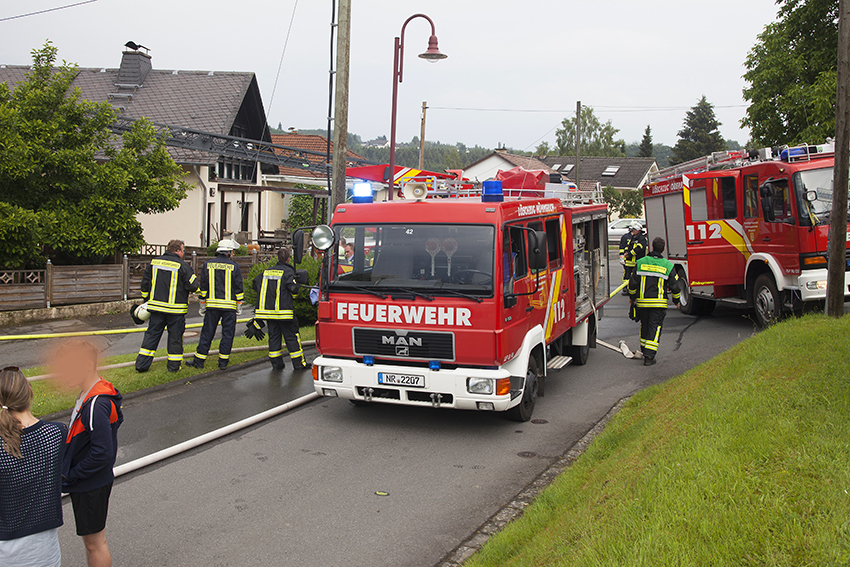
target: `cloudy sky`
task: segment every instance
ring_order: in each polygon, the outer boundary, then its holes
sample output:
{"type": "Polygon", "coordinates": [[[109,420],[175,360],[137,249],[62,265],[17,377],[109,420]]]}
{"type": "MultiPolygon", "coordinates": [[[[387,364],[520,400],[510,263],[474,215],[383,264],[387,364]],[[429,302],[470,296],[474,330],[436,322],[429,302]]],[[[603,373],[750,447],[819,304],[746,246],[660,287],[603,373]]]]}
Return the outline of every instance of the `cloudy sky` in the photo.
{"type": "MultiPolygon", "coordinates": [[[[742,64],[759,31],[776,16],[775,0],[642,0],[524,0],[516,3],[499,0],[352,0],[350,130],[368,139],[389,133],[393,40],[407,16],[422,11],[434,19],[445,60],[432,64],[415,57],[427,47],[428,25],[422,18],[409,24],[406,37],[405,79],[399,94],[399,141],[418,135],[421,101],[429,103],[426,139],[493,147],[500,143],[519,149],[531,149],[542,140],[554,142],[554,129],[575,107],[576,100],[595,107],[602,120],[611,119],[625,141],[638,141],[646,125],[651,124],[656,142],[674,143],[685,112],[704,93],[716,106],[723,136],[744,143],[749,136],[738,124],[744,113],[742,64]],[[506,109],[499,112],[449,109],[506,109]]],[[[150,47],[155,69],[255,71],[272,126],[321,129],[326,124],[331,0],[278,0],[99,0],[85,5],[31,17],[0,21],[0,64],[27,64],[30,51],[49,39],[60,49],[60,57],[85,67],[118,67],[123,44],[130,39],[150,47]],[[275,90],[275,79],[294,7],[294,21],[275,90]]],[[[0,3],[0,19],[81,0],[5,0],[0,3]]]]}

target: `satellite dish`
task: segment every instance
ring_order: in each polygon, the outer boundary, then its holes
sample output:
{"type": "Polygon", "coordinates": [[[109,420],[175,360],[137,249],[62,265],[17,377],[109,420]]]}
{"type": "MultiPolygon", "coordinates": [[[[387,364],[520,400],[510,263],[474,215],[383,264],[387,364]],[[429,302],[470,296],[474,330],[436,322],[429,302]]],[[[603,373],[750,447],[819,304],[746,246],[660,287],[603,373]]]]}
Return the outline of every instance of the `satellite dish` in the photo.
{"type": "Polygon", "coordinates": [[[405,199],[408,200],[423,201],[427,196],[427,187],[425,183],[419,182],[411,182],[403,185],[402,193],[405,199]]]}

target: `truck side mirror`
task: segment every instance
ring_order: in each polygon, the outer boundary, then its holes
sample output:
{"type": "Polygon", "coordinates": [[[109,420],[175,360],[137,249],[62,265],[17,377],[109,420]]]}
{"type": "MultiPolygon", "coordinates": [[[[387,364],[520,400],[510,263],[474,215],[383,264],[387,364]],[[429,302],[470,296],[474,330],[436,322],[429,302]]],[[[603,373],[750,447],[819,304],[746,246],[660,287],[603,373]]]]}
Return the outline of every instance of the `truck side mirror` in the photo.
{"type": "Polygon", "coordinates": [[[545,270],[548,265],[548,242],[546,232],[532,230],[528,232],[529,246],[529,267],[533,270],[545,270]]]}
{"type": "Polygon", "coordinates": [[[818,196],[817,191],[811,190],[809,190],[805,192],[804,196],[806,201],[810,202],[814,202],[818,200],[818,196]]]}
{"type": "Polygon", "coordinates": [[[775,214],[773,208],[773,204],[772,197],[768,196],[763,196],[761,200],[764,219],[768,222],[775,222],[775,214]]]}
{"type": "Polygon", "coordinates": [[[302,230],[298,228],[292,235],[292,252],[294,264],[297,265],[301,263],[303,259],[304,247],[304,235],[302,230]]]}

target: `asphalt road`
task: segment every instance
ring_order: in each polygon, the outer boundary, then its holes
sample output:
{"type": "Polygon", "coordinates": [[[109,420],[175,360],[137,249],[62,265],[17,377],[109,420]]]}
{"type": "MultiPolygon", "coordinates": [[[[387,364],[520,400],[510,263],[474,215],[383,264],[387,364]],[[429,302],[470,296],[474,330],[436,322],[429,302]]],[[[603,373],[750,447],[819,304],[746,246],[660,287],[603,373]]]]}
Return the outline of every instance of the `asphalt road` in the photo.
{"type": "MultiPolygon", "coordinates": [[[[683,372],[753,334],[754,326],[741,312],[719,308],[714,315],[697,319],[672,311],[668,314],[656,367],[648,367],[601,347],[591,352],[588,366],[567,368],[549,375],[545,398],[539,399],[534,417],[547,423],[517,424],[495,414],[387,406],[355,407],[341,399],[324,399],[117,481],[113,492],[108,534],[116,566],[296,565],[301,566],[427,566],[435,564],[537,476],[555,458],[571,446],[621,398],[683,372]],[[526,451],[537,455],[529,459],[518,455],[526,451]]],[[[203,403],[163,405],[157,395],[132,401],[135,416],[149,414],[148,421],[193,423],[240,404],[240,390],[222,379],[218,388],[225,394],[207,397],[203,403]]],[[[598,337],[615,345],[622,338],[636,348],[638,326],[626,318],[626,298],[618,297],[605,310],[598,337]]],[[[268,388],[269,384],[292,385],[293,396],[304,377],[277,376],[263,365],[242,378],[245,391],[268,388]]],[[[82,543],[74,535],[70,505],[65,504],[66,524],[60,531],[65,566],[85,565],[82,543]]],[[[133,428],[129,418],[120,436],[133,444],[133,428]]]]}

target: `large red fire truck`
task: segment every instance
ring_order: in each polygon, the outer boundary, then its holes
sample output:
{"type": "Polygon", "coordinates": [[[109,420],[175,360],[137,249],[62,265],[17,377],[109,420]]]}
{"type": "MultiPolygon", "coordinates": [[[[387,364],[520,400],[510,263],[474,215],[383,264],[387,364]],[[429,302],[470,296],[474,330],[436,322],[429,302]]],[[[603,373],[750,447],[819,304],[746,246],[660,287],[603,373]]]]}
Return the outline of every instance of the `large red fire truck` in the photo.
{"type": "Polygon", "coordinates": [[[315,228],[312,244],[325,252],[315,335],[320,356],[312,363],[316,390],[320,395],[344,397],[359,405],[371,402],[506,412],[520,422],[530,419],[538,395],[542,395],[546,371],[585,363],[595,345],[598,311],[609,298],[606,209],[600,192],[577,192],[574,185],[547,184],[545,191],[521,191],[518,198],[505,198],[499,182],[485,182],[482,194],[464,197],[422,186],[405,194],[415,197],[373,204],[371,190],[352,202],[337,206],[332,225],[315,228]],[[342,256],[343,240],[348,251],[342,256]]]}
{"type": "MultiPolygon", "coordinates": [[[[832,201],[834,150],[831,145],[804,146],[783,149],[721,152],[659,171],[643,189],[649,239],[658,236],[666,238],[668,258],[676,265],[682,283],[682,311],[691,314],[709,313],[718,302],[745,308],[754,308],[757,322],[765,327],[792,310],[800,309],[808,302],[821,302],[826,298],[828,224],[832,201]]],[[[845,299],[850,299],[850,256],[845,257],[845,299]]]]}

